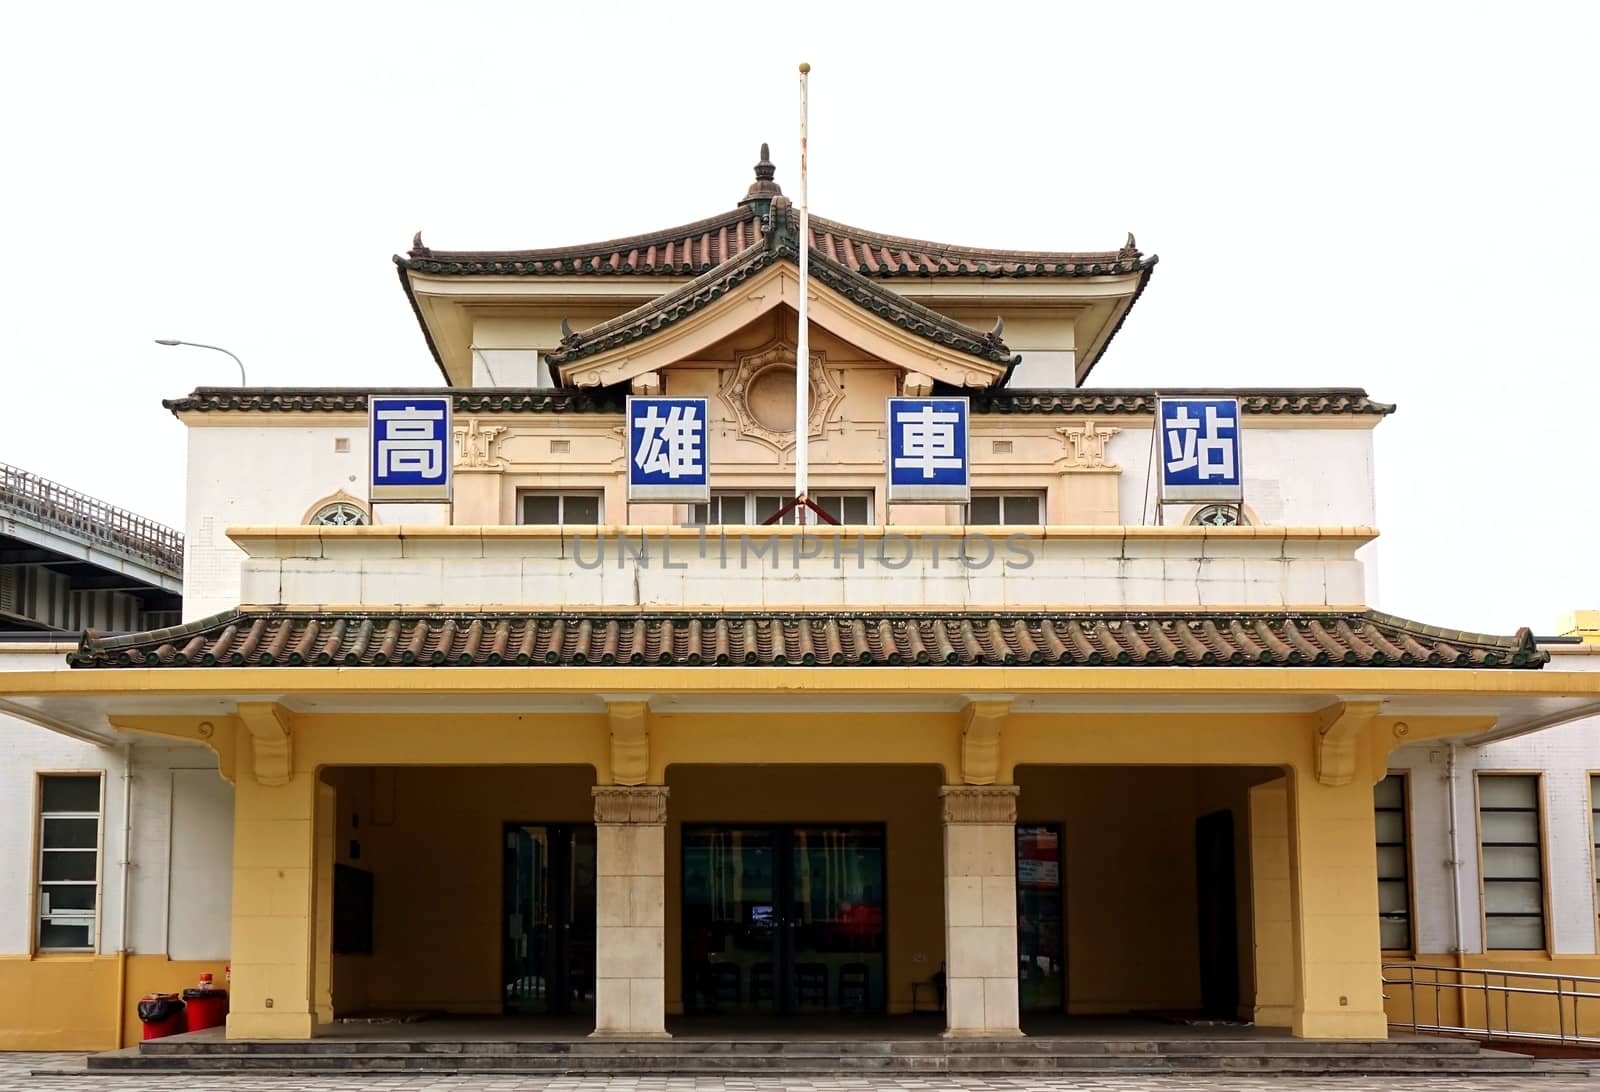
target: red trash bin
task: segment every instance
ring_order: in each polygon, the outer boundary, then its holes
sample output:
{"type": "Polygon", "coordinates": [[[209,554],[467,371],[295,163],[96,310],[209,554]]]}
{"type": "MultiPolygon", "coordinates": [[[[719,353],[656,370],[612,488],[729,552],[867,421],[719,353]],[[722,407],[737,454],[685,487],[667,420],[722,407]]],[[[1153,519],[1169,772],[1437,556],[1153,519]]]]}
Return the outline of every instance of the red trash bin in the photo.
{"type": "Polygon", "coordinates": [[[149,1040],[186,1032],[185,1003],[177,994],[146,994],[138,1003],[137,1012],[142,1024],[142,1040],[149,1040]]]}
{"type": "Polygon", "coordinates": [[[228,1011],[228,994],[226,990],[214,989],[212,985],[213,978],[211,974],[205,973],[200,976],[199,987],[183,990],[182,998],[186,1005],[187,1031],[197,1031],[224,1025],[228,1011]]]}

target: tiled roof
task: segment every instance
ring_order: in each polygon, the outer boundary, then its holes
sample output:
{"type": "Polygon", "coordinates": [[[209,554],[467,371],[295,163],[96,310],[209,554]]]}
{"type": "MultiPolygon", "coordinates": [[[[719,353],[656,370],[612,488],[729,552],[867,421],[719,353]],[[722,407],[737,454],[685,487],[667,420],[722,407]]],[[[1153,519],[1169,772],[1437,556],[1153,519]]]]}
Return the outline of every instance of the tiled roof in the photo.
{"type": "MultiPolygon", "coordinates": [[[[162,402],[172,412],[251,412],[366,413],[368,394],[415,393],[415,388],[398,391],[345,388],[248,388],[202,387],[183,397],[162,402]]],[[[1146,389],[1079,388],[1067,390],[999,389],[969,393],[975,414],[1123,415],[1152,416],[1158,392],[1146,389]]],[[[622,413],[624,392],[591,388],[438,388],[438,393],[451,393],[457,413],[622,413]]],[[[1166,389],[1159,393],[1168,397],[1239,396],[1247,413],[1263,415],[1384,415],[1394,411],[1394,405],[1373,401],[1359,388],[1336,389],[1166,389]]]]}
{"type": "MultiPolygon", "coordinates": [[[[556,367],[645,338],[706,307],[740,283],[779,260],[796,260],[796,249],[781,231],[772,231],[734,257],[674,291],[587,330],[567,334],[558,350],[545,356],[556,367]]],[[[813,250],[810,265],[810,275],[879,317],[940,345],[1011,367],[1017,361],[995,331],[987,334],[919,305],[813,250]]]]}
{"type": "MultiPolygon", "coordinates": [[[[444,275],[601,275],[614,274],[696,276],[727,262],[761,239],[771,210],[785,204],[765,143],[755,170],[756,181],[733,210],[688,224],[601,242],[535,250],[491,251],[446,251],[424,247],[419,232],[406,258],[394,258],[401,269],[444,275]]],[[[1076,277],[1125,274],[1147,270],[1159,259],[1139,253],[1131,234],[1121,249],[1083,252],[1025,251],[972,247],[882,234],[814,216],[810,220],[810,246],[838,264],[869,277],[921,276],[1076,277]]]]}
{"type": "Polygon", "coordinates": [[[1368,666],[1538,668],[1550,659],[1525,628],[1509,639],[1438,629],[1375,612],[1077,612],[910,611],[906,612],[422,612],[231,611],[179,627],[107,639],[88,632],[69,661],[73,667],[346,666],[426,665],[849,666],[944,665],[954,666],[1368,666]]]}
{"type": "Polygon", "coordinates": [[[1386,415],[1395,411],[1394,405],[1374,401],[1360,388],[1298,389],[1207,389],[1177,388],[1157,390],[1079,388],[1065,390],[997,389],[971,392],[973,412],[1011,414],[1099,415],[1106,414],[1153,415],[1157,398],[1238,397],[1245,413],[1269,415],[1386,415]]]}
{"type": "MultiPolygon", "coordinates": [[[[185,397],[163,400],[164,407],[175,414],[186,412],[238,412],[367,413],[369,395],[416,394],[417,388],[391,389],[328,388],[200,387],[185,397]]],[[[621,413],[624,408],[624,395],[604,389],[540,388],[439,388],[433,393],[453,395],[453,406],[457,413],[621,413]]]]}
{"type": "MultiPolygon", "coordinates": [[[[566,247],[517,251],[444,251],[424,247],[419,239],[406,256],[394,258],[402,269],[438,275],[631,275],[694,276],[720,265],[761,239],[762,219],[749,208],[740,208],[698,222],[629,237],[566,247]]],[[[1137,273],[1156,265],[1158,256],[1145,256],[1132,245],[1117,250],[1080,252],[1002,250],[942,243],[883,234],[814,216],[809,218],[812,248],[842,265],[868,277],[1086,277],[1137,273]]]]}

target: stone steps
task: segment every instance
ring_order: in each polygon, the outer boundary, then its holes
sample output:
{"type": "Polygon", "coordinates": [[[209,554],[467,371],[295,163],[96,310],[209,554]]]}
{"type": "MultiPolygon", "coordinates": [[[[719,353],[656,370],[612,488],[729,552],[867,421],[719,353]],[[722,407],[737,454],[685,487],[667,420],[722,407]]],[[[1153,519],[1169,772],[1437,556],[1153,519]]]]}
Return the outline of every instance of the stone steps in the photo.
{"type": "Polygon", "coordinates": [[[931,1074],[994,1075],[1020,1074],[1237,1075],[1536,1075],[1531,1057],[1481,1049],[1474,1043],[1451,1040],[1348,1042],[1293,1040],[1190,1040],[1025,1039],[1004,1041],[736,1040],[594,1041],[351,1041],[263,1042],[190,1039],[144,1043],[140,1047],[90,1057],[87,1073],[238,1073],[295,1075],[410,1072],[476,1074],[740,1076],[856,1074],[902,1075],[931,1074]]]}

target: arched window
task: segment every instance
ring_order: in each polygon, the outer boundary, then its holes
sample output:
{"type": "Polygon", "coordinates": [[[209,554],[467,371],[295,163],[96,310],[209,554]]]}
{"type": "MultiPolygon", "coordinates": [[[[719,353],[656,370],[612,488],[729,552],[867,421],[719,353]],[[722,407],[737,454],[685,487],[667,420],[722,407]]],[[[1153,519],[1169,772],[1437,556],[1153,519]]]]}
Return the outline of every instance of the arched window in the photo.
{"type": "Polygon", "coordinates": [[[1241,508],[1236,505],[1207,505],[1193,515],[1189,521],[1191,525],[1226,527],[1250,525],[1250,521],[1241,508]]]}
{"type": "Polygon", "coordinates": [[[337,501],[323,506],[314,513],[309,521],[311,525],[326,526],[363,526],[370,522],[367,512],[357,504],[344,501],[337,501]]]}

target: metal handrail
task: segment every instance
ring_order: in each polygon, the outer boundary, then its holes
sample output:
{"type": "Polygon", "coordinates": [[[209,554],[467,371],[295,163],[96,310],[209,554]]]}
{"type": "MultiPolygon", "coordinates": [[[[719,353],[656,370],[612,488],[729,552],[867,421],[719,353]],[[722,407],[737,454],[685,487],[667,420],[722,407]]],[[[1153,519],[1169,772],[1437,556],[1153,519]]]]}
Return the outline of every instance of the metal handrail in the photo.
{"type": "MultiPolygon", "coordinates": [[[[1582,1034],[1581,1011],[1585,1000],[1600,1007],[1600,977],[1556,973],[1411,963],[1383,964],[1382,978],[1386,999],[1392,987],[1409,990],[1410,1022],[1390,1018],[1391,1027],[1415,1032],[1551,1042],[1585,1046],[1600,1046],[1600,1034],[1582,1034]],[[1536,1027],[1525,1010],[1514,1020],[1511,999],[1516,996],[1554,999],[1556,1032],[1536,1027]],[[1482,1026],[1468,1021],[1468,997],[1481,998],[1482,1026]],[[1459,999],[1455,1022],[1446,1021],[1443,999],[1450,991],[1459,999]],[[1422,1022],[1426,1004],[1419,1006],[1419,993],[1432,991],[1432,1023],[1422,1022]],[[1495,1015],[1501,1018],[1496,1028],[1495,1015]]],[[[1539,1006],[1545,1016],[1549,1010],[1539,1006]]]]}
{"type": "Polygon", "coordinates": [[[182,577],[185,540],[181,532],[9,464],[0,463],[0,509],[35,519],[42,524],[141,559],[171,576],[182,577]]]}

